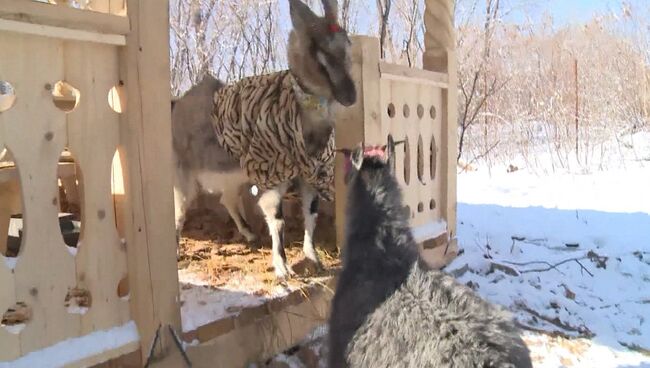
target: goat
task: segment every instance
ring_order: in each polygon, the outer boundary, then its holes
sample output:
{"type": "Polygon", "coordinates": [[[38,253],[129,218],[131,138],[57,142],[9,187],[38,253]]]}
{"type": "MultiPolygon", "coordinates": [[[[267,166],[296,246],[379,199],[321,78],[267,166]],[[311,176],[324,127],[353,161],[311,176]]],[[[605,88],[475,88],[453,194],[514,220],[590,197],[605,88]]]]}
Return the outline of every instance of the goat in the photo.
{"type": "MultiPolygon", "coordinates": [[[[268,226],[272,241],[272,261],[277,279],[287,279],[293,272],[287,263],[284,247],[284,221],[281,204],[282,199],[292,185],[297,187],[302,198],[305,231],[303,246],[304,256],[319,268],[321,264],[313,245],[313,235],[320,197],[331,201],[333,191],[334,151],[334,110],[337,105],[349,106],[356,102],[356,89],[350,74],[350,41],[345,30],[338,25],[337,0],[322,0],[325,12],[325,17],[316,16],[301,0],[289,0],[292,25],[288,46],[289,70],[246,78],[223,88],[215,81],[207,82],[206,90],[214,90],[212,128],[204,123],[204,110],[197,117],[196,135],[203,139],[188,140],[178,151],[195,151],[201,154],[207,144],[214,147],[213,157],[219,157],[220,167],[200,167],[194,170],[202,187],[223,188],[222,202],[231,202],[230,216],[242,218],[239,228],[244,234],[247,230],[242,214],[237,214],[234,195],[225,195],[225,191],[248,183],[255,184],[261,191],[258,202],[268,226]]],[[[182,220],[182,207],[177,210],[177,219],[182,220]]],[[[177,192],[182,197],[183,190],[177,192]]],[[[195,164],[187,162],[188,167],[195,164]]]]}
{"type": "Polygon", "coordinates": [[[203,80],[193,87],[179,99],[172,102],[172,129],[175,170],[174,189],[176,227],[178,238],[182,229],[188,205],[195,199],[200,188],[209,193],[221,193],[221,201],[240,232],[248,242],[253,242],[256,238],[255,234],[249,229],[239,191],[248,186],[248,179],[241,169],[238,161],[230,156],[218,143],[212,127],[211,116],[214,92],[223,87],[221,82],[207,74],[203,80]]]}
{"type": "Polygon", "coordinates": [[[480,298],[469,288],[456,282],[451,276],[436,270],[427,270],[420,261],[416,244],[412,236],[400,189],[394,177],[394,144],[390,138],[387,146],[346,150],[346,178],[349,188],[346,218],[346,236],[343,251],[343,266],[332,303],[329,333],[329,368],[356,367],[459,367],[532,368],[529,352],[511,318],[505,310],[480,298]]]}

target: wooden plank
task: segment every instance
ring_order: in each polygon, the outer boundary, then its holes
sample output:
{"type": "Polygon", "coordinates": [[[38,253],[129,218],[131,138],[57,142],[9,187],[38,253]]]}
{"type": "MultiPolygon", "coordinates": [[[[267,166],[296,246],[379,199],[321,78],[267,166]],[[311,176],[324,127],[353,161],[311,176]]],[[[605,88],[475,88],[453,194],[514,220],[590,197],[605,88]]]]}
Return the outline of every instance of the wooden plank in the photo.
{"type": "Polygon", "coordinates": [[[382,78],[409,82],[433,85],[442,88],[447,88],[448,84],[448,75],[444,73],[433,72],[431,71],[408,67],[402,65],[380,62],[379,67],[382,78]]]}
{"type": "MultiPolygon", "coordinates": [[[[160,325],[169,325],[178,330],[180,326],[179,291],[176,258],[176,248],[172,178],[171,117],[169,73],[169,24],[167,0],[130,0],[127,4],[132,30],[127,37],[127,46],[121,50],[120,63],[120,75],[125,84],[128,102],[121,121],[121,142],[120,155],[126,187],[126,227],[131,313],[139,328],[143,358],[148,354],[156,331],[160,325]]],[[[165,350],[174,344],[167,330],[162,330],[160,346],[165,350]]]]}
{"type": "Polygon", "coordinates": [[[447,73],[449,77],[449,88],[443,92],[442,127],[443,134],[441,144],[442,156],[440,174],[444,176],[443,181],[443,187],[442,200],[440,204],[443,215],[448,224],[450,237],[452,242],[456,234],[456,184],[457,124],[457,71],[455,51],[454,6],[454,0],[426,0],[424,20],[425,28],[425,51],[423,57],[424,69],[436,72],[447,73]]]}
{"type": "Polygon", "coordinates": [[[126,263],[126,253],[121,246],[114,220],[111,176],[113,159],[119,142],[119,115],[111,109],[108,103],[108,91],[119,81],[118,66],[118,50],[111,46],[87,43],[67,43],[64,50],[65,66],[65,80],[80,91],[80,102],[73,112],[67,115],[69,149],[80,167],[83,181],[82,220],[82,235],[76,257],[78,287],[90,291],[92,298],[92,305],[82,317],[82,334],[88,334],[96,330],[104,330],[124,324],[129,320],[128,303],[118,297],[117,291],[119,282],[127,274],[126,263]]]}
{"type": "MultiPolygon", "coordinates": [[[[138,342],[134,342],[119,347],[114,349],[109,350],[97,355],[92,356],[69,365],[65,368],[82,368],[100,365],[108,361],[124,356],[128,356],[132,353],[138,351],[139,347],[140,347],[138,342]]],[[[123,366],[119,366],[122,368],[123,366]]]]}
{"type": "Polygon", "coordinates": [[[60,27],[50,26],[3,19],[0,19],[0,31],[12,32],[56,38],[69,40],[95,42],[100,43],[123,46],[126,42],[125,36],[116,34],[105,34],[81,30],[76,30],[60,27]]]}
{"type": "Polygon", "coordinates": [[[123,16],[86,11],[64,6],[56,6],[51,4],[22,0],[0,0],[0,19],[15,21],[26,23],[86,31],[109,35],[127,35],[130,30],[129,20],[123,16]]]}
{"type": "Polygon", "coordinates": [[[80,317],[68,313],[63,302],[68,289],[76,284],[73,257],[62,240],[58,218],[58,202],[57,169],[59,156],[66,142],[65,114],[54,106],[50,92],[45,86],[63,78],[62,44],[42,37],[0,33],[0,70],[9,77],[17,92],[16,106],[2,114],[6,143],[18,164],[23,197],[25,229],[20,256],[14,269],[16,301],[25,302],[32,310],[32,318],[20,334],[21,354],[25,354],[51,345],[68,338],[78,336],[80,331],[80,317]]]}
{"type": "MultiPolygon", "coordinates": [[[[336,117],[336,145],[340,148],[353,148],[364,140],[365,129],[364,120],[367,108],[365,102],[367,90],[364,77],[369,78],[373,72],[378,76],[379,72],[376,63],[373,69],[372,64],[367,62],[368,58],[378,61],[379,49],[378,42],[373,38],[362,36],[355,36],[352,40],[352,65],[351,72],[357,91],[357,100],[355,104],[349,107],[338,109],[336,117]]],[[[345,229],[345,214],[347,199],[347,187],[344,182],[344,164],[343,156],[339,154],[336,158],[335,165],[335,216],[337,243],[339,248],[343,245],[345,229]]],[[[375,124],[379,124],[379,111],[374,108],[373,112],[368,111],[368,115],[374,113],[375,124]]]]}

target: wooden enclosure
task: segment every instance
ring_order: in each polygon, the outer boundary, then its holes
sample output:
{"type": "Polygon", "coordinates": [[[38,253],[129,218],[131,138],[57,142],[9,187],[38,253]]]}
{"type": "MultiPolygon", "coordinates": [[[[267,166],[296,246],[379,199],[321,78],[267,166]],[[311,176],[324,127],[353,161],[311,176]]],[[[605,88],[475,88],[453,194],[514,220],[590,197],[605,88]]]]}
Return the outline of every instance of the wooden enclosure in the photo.
{"type": "MultiPolygon", "coordinates": [[[[350,108],[341,110],[337,121],[336,138],[338,147],[353,147],[362,142],[366,144],[386,144],[389,135],[396,141],[404,141],[396,150],[396,177],[402,188],[405,204],[410,214],[414,237],[420,245],[423,257],[433,267],[438,268],[448,263],[456,254],[455,225],[455,166],[456,154],[455,95],[446,68],[439,71],[420,70],[382,62],[380,58],[379,40],[367,37],[356,37],[353,42],[353,71],[359,92],[359,100],[350,108]]],[[[342,162],[340,157],[337,163],[336,188],[336,213],[337,239],[343,239],[346,187],[343,181],[342,162]]]]}
{"type": "MultiPolygon", "coordinates": [[[[116,366],[142,366],[150,355],[174,367],[182,365],[174,334],[202,343],[187,350],[198,366],[212,366],[217,354],[230,355],[229,361],[239,363],[272,355],[298,341],[310,328],[325,321],[330,294],[313,291],[313,301],[299,292],[290,295],[290,300],[254,308],[241,315],[183,335],[180,330],[180,311],[172,187],[172,158],[170,107],[168,0],[87,0],[87,9],[72,9],[65,0],[61,6],[29,0],[0,0],[0,316],[0,365],[38,366],[37,359],[55,358],[60,351],[73,351],[62,364],[69,366],[90,366],[120,357],[128,357],[116,366]],[[16,255],[9,255],[3,244],[8,232],[21,234],[16,255]],[[81,227],[72,247],[64,230],[63,222],[81,227]],[[63,200],[79,203],[70,220],[62,209],[63,200]],[[88,349],[107,339],[113,342],[98,350],[88,349]],[[20,230],[12,229],[13,223],[21,223],[20,230]]],[[[338,147],[385,143],[388,136],[407,142],[398,150],[396,171],[412,216],[413,231],[427,261],[436,267],[448,262],[455,253],[455,208],[456,91],[452,0],[427,0],[424,71],[380,62],[378,40],[366,37],[354,38],[353,70],[359,93],[356,105],[340,111],[336,138],[338,147]]],[[[345,188],[337,159],[336,192],[336,224],[339,242],[344,229],[345,188]]]]}
{"type": "Polygon", "coordinates": [[[169,105],[168,2],[158,0],[92,0],[85,10],[70,8],[65,0],[60,5],[24,0],[3,0],[0,5],[0,80],[4,87],[0,93],[0,158],[0,240],[4,245],[10,215],[18,215],[22,222],[20,251],[16,257],[0,256],[0,310],[4,320],[0,332],[0,365],[38,366],[39,353],[50,364],[89,366],[132,352],[138,362],[148,355],[157,330],[162,326],[155,350],[166,350],[173,345],[168,327],[179,328],[178,289],[172,195],[170,109],[162,108],[169,105]],[[67,198],[78,195],[80,232],[76,248],[65,244],[60,216],[59,180],[67,198]],[[56,363],[56,349],[65,349],[68,353],[65,361],[56,363]],[[112,340],[97,345],[97,340],[112,340]]]}

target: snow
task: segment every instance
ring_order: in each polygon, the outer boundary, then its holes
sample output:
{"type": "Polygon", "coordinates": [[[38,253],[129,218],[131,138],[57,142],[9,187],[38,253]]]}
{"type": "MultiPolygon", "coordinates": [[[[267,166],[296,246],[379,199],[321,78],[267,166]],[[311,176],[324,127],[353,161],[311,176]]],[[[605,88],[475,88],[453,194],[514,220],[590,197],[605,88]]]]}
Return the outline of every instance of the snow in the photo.
{"type": "Polygon", "coordinates": [[[422,242],[426,240],[433,239],[446,232],[447,230],[447,225],[445,221],[433,221],[417,227],[413,228],[412,231],[414,239],[418,242],[422,242]]]}
{"type": "Polygon", "coordinates": [[[279,298],[287,295],[297,287],[277,285],[268,292],[260,293],[263,286],[253,275],[242,273],[240,277],[231,279],[226,285],[217,288],[209,286],[207,281],[199,274],[182,268],[179,272],[181,302],[181,311],[182,327],[184,332],[192,331],[204,325],[229,317],[238,315],[242,309],[261,305],[272,299],[279,298]]]}
{"type": "Polygon", "coordinates": [[[35,367],[44,368],[53,368],[62,367],[110,350],[116,349],[128,344],[134,343],[139,341],[139,336],[135,322],[131,321],[123,325],[107,330],[97,331],[81,337],[68,339],[41,350],[29,353],[19,359],[9,362],[0,362],[0,368],[31,368],[35,367]]]}
{"type": "Polygon", "coordinates": [[[491,176],[483,170],[460,174],[458,180],[458,241],[464,253],[445,269],[459,276],[459,281],[472,284],[480,295],[512,310],[519,322],[534,329],[558,332],[568,336],[594,336],[588,339],[566,340],[561,344],[549,336],[537,333],[527,333],[527,339],[537,360],[535,367],[650,367],[650,355],[630,351],[627,347],[650,349],[650,324],[646,320],[650,315],[650,195],[645,194],[650,180],[650,169],[643,167],[643,161],[626,162],[626,168],[614,168],[589,174],[558,173],[539,176],[526,170],[511,173],[493,168],[491,176]],[[540,319],[539,314],[554,322],[559,318],[560,326],[540,319]],[[549,267],[566,260],[570,260],[556,267],[549,267]]]}

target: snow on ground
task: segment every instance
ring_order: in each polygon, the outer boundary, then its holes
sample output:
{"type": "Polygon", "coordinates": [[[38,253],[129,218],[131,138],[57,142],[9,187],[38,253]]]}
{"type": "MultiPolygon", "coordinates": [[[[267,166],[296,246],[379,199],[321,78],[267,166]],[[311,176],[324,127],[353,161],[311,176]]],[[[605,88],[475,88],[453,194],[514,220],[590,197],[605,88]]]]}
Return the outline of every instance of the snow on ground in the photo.
{"type": "MultiPolygon", "coordinates": [[[[458,178],[458,238],[462,254],[445,270],[456,275],[460,281],[471,286],[484,298],[510,308],[519,323],[527,327],[524,337],[531,350],[536,368],[564,367],[599,368],[650,367],[650,193],[650,134],[640,133],[630,139],[635,141],[635,148],[623,153],[619,164],[608,163],[607,171],[599,171],[602,167],[574,170],[585,174],[577,174],[557,169],[529,170],[525,168],[508,174],[505,167],[482,170],[460,174],[458,178]]],[[[311,367],[289,352],[278,356],[287,364],[278,367],[311,367]]],[[[323,351],[321,338],[304,343],[316,352],[323,351]]],[[[537,161],[545,160],[542,154],[537,161]]]]}
{"type": "Polygon", "coordinates": [[[545,335],[529,334],[527,338],[537,359],[537,367],[628,367],[650,366],[650,323],[645,319],[650,318],[650,197],[645,190],[650,180],[650,171],[640,165],[585,175],[562,173],[540,177],[524,171],[511,173],[492,171],[491,177],[482,171],[460,174],[458,182],[458,233],[459,243],[464,252],[446,269],[458,275],[461,282],[473,285],[479,294],[514,311],[519,322],[533,329],[558,332],[564,335],[590,337],[572,344],[570,349],[545,335]],[[645,351],[646,355],[629,351],[628,347],[645,351]]]}

